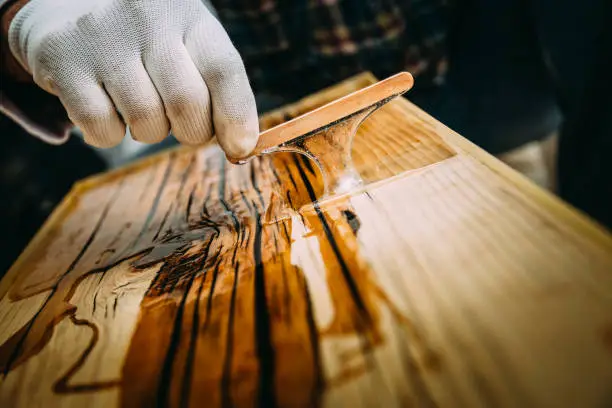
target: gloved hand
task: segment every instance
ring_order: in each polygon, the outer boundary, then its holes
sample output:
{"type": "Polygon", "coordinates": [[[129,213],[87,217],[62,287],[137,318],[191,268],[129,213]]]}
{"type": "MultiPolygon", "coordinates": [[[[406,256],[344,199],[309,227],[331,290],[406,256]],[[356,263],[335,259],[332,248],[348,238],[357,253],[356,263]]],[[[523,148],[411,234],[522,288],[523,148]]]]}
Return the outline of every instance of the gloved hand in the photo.
{"type": "Polygon", "coordinates": [[[228,155],[238,158],[247,154],[254,148],[258,135],[258,121],[255,100],[241,59],[222,26],[199,0],[32,0],[17,13],[9,28],[9,43],[12,52],[41,88],[59,97],[73,123],[82,129],[87,143],[95,146],[108,147],[118,144],[124,136],[127,124],[134,139],[148,143],[155,143],[165,138],[171,129],[178,140],[186,144],[199,144],[211,139],[214,131],[221,146],[228,155]]]}

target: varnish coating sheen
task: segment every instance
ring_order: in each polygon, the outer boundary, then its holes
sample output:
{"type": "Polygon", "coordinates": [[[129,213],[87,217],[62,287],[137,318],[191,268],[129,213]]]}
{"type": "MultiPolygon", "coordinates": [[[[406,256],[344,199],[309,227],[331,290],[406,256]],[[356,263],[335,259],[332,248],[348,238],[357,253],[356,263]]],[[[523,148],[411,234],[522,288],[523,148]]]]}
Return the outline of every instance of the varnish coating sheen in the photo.
{"type": "MultiPolygon", "coordinates": [[[[354,163],[368,184],[364,189],[312,205],[322,190],[319,173],[308,159],[287,152],[255,159],[242,167],[229,164],[216,146],[175,150],[126,169],[79,183],[0,284],[0,406],[92,406],[331,407],[486,406],[599,407],[612,405],[612,238],[604,231],[508,169],[401,98],[388,104],[363,124],[354,142],[354,163]]],[[[262,127],[269,127],[373,82],[366,74],[264,117],[262,127]]]]}

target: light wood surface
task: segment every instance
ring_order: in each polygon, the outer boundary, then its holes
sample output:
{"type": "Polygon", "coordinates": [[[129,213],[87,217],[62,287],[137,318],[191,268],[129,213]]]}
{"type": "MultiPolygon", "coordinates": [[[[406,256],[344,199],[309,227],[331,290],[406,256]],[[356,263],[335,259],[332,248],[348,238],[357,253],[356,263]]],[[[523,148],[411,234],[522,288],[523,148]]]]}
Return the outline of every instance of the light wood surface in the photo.
{"type": "MultiPolygon", "coordinates": [[[[257,158],[242,166],[229,165],[219,147],[181,148],[77,184],[0,283],[0,407],[83,406],[338,407],[612,407],[612,239],[606,231],[399,97],[366,120],[359,130],[353,146],[353,159],[367,187],[311,206],[322,191],[320,174],[308,159],[287,152],[257,158]]],[[[268,128],[374,82],[367,73],[262,118],[262,128],[268,128]]]]}

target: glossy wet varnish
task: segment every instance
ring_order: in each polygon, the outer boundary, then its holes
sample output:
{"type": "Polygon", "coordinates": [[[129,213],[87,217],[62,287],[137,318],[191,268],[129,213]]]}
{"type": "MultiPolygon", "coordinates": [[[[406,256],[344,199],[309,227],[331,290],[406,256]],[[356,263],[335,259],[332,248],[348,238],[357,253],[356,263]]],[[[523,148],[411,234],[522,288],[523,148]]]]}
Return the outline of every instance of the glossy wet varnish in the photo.
{"type": "MultiPolygon", "coordinates": [[[[213,407],[504,406],[604,406],[612,379],[612,273],[612,241],[607,233],[488,157],[403,99],[390,103],[362,125],[354,142],[353,160],[367,186],[341,196],[318,200],[323,191],[320,173],[309,158],[285,152],[258,158],[242,166],[231,165],[216,146],[169,152],[128,169],[82,182],[74,189],[0,285],[0,406],[209,406],[213,407]]],[[[369,83],[369,76],[362,76],[266,117],[264,128],[369,83]]]]}

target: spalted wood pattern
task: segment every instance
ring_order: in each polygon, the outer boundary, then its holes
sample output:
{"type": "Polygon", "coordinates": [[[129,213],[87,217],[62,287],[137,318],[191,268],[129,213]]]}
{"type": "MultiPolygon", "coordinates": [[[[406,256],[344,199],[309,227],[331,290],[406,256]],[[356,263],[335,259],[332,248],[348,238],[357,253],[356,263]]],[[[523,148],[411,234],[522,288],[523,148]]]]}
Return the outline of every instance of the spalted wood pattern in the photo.
{"type": "MultiPolygon", "coordinates": [[[[364,190],[311,205],[322,191],[320,175],[306,157],[285,153],[262,157],[241,166],[230,165],[216,146],[171,151],[121,170],[81,182],[71,192],[0,284],[0,406],[168,406],[252,407],[565,406],[599,407],[612,405],[612,238],[596,225],[501,164],[402,98],[387,105],[363,124],[354,142],[354,162],[368,185],[364,190]]],[[[262,118],[264,129],[374,82],[370,75],[362,75],[262,118]]]]}

